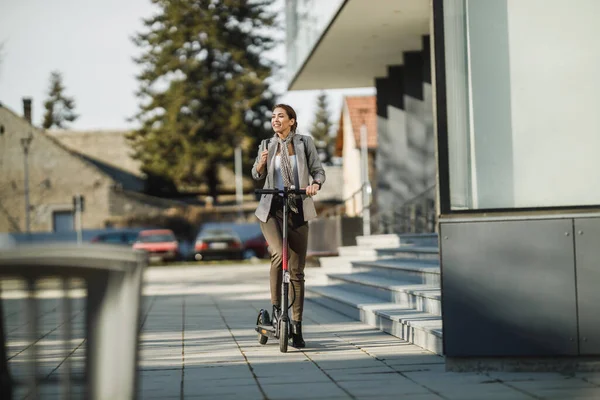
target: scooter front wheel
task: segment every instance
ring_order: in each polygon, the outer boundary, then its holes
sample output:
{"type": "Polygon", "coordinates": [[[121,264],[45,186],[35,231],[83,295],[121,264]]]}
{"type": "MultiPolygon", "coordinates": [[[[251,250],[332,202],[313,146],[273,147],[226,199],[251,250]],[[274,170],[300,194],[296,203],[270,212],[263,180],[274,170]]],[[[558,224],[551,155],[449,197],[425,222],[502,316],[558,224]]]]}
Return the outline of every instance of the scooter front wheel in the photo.
{"type": "Polygon", "coordinates": [[[289,331],[289,325],[287,321],[280,320],[279,323],[279,340],[280,350],[281,352],[286,353],[288,349],[289,331]]]}
{"type": "MultiPolygon", "coordinates": [[[[261,311],[258,318],[257,325],[267,325],[271,324],[268,312],[265,310],[261,310],[261,311]]],[[[268,336],[262,335],[264,334],[259,333],[258,336],[258,340],[261,345],[265,345],[266,344],[268,340],[268,336]]]]}

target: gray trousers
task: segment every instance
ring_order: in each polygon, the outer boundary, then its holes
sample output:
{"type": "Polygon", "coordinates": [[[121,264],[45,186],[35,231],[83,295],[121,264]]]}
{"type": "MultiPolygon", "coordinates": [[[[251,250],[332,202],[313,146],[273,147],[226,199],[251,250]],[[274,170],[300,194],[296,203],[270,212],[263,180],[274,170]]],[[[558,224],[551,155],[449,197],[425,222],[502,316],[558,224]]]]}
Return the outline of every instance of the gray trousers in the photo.
{"type": "MultiPolygon", "coordinates": [[[[306,259],[308,236],[308,225],[303,219],[302,211],[298,214],[288,211],[288,266],[291,282],[289,294],[290,302],[294,300],[292,307],[292,320],[297,321],[302,321],[304,298],[304,270],[306,259]]],[[[283,212],[279,204],[274,202],[266,223],[261,222],[261,230],[270,247],[271,253],[270,283],[271,303],[280,307],[281,297],[283,258],[282,230],[283,226],[283,212]]]]}

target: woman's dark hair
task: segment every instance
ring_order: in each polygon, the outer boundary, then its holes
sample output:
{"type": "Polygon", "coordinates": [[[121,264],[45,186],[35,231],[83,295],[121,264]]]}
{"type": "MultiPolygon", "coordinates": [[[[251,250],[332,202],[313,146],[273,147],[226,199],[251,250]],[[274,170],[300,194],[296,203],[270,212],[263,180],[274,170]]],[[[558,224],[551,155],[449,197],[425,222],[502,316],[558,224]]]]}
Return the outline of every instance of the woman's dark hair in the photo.
{"type": "Polygon", "coordinates": [[[296,120],[295,121],[291,128],[291,131],[294,132],[296,131],[298,126],[296,114],[295,110],[290,106],[286,104],[277,104],[273,107],[272,111],[273,111],[277,108],[282,108],[286,111],[288,118],[292,119],[296,120]]]}

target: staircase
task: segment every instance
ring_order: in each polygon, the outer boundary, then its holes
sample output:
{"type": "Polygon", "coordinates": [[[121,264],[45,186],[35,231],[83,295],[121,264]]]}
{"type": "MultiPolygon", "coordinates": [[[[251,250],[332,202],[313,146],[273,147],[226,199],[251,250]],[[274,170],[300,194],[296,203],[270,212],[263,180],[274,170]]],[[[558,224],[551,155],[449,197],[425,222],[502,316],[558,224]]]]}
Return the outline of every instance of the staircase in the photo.
{"type": "Polygon", "coordinates": [[[306,298],[319,304],[366,323],[386,332],[438,354],[442,354],[442,331],[439,252],[437,234],[411,234],[397,235],[384,235],[362,236],[357,238],[358,245],[339,248],[339,256],[321,258],[321,267],[314,276],[307,279],[306,298]]]}

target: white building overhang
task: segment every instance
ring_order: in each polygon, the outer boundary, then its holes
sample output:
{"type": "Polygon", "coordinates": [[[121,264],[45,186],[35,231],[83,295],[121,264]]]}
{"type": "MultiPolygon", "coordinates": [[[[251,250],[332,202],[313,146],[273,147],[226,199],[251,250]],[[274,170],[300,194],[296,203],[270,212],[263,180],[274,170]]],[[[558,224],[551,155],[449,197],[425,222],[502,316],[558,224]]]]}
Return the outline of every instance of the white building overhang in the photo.
{"type": "Polygon", "coordinates": [[[429,34],[431,9],[430,0],[346,0],[307,57],[290,80],[287,90],[306,90],[369,87],[374,86],[374,77],[387,76],[387,65],[398,65],[403,63],[403,52],[422,49],[422,36],[429,34]]]}

